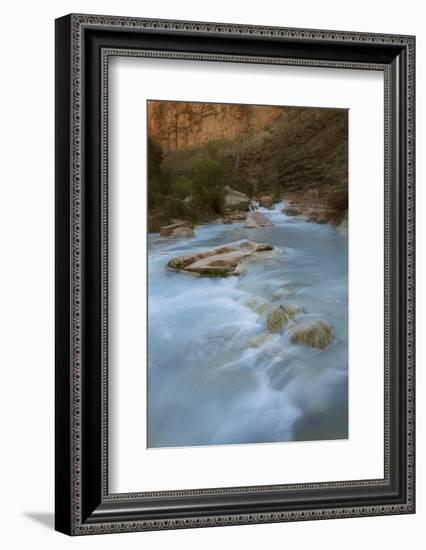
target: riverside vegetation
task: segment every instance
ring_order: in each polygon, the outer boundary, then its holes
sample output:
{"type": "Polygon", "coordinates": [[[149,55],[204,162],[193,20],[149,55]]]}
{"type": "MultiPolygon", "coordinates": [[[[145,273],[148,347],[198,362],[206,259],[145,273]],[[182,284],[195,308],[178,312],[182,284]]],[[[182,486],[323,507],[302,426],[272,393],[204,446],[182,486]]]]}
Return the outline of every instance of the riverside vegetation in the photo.
{"type": "Polygon", "coordinates": [[[203,153],[195,162],[187,174],[175,174],[169,171],[162,170],[161,165],[163,154],[160,146],[148,139],[148,173],[149,231],[159,230],[162,225],[171,225],[174,219],[181,219],[193,223],[198,223],[210,220],[225,213],[225,188],[229,180],[229,168],[223,154],[222,144],[215,141],[210,142],[206,147],[203,153]]]}

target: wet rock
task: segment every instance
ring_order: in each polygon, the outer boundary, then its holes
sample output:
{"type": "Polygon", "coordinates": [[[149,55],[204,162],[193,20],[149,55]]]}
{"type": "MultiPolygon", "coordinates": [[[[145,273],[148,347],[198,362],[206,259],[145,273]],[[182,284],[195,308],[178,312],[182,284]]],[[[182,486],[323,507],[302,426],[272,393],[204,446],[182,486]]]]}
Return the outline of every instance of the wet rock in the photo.
{"type": "Polygon", "coordinates": [[[296,315],[303,313],[303,309],[296,305],[281,305],[272,309],[268,314],[267,318],[267,322],[268,330],[273,333],[280,333],[288,323],[288,322],[296,317],[296,315]]]}
{"type": "Polygon", "coordinates": [[[234,189],[229,186],[224,187],[225,194],[224,201],[225,209],[232,210],[241,210],[246,211],[249,207],[250,201],[249,197],[245,194],[234,189]]]}
{"type": "Polygon", "coordinates": [[[238,301],[259,315],[261,315],[269,308],[269,303],[263,299],[257,296],[253,296],[248,298],[245,297],[241,300],[238,301]]]}
{"type": "Polygon", "coordinates": [[[270,220],[260,212],[254,211],[256,212],[249,212],[247,215],[246,222],[244,227],[249,228],[253,228],[270,227],[274,225],[270,220]]]}
{"type": "Polygon", "coordinates": [[[302,207],[292,206],[287,206],[284,210],[283,212],[287,215],[290,216],[298,216],[303,214],[303,209],[302,207]]]}
{"type": "MultiPolygon", "coordinates": [[[[175,220],[173,223],[167,226],[164,226],[160,228],[160,235],[163,236],[168,237],[177,236],[179,235],[174,235],[174,232],[178,229],[185,228],[193,230],[194,227],[192,223],[185,221],[175,220]]],[[[193,233],[189,236],[193,236],[193,233]]]]}
{"type": "Polygon", "coordinates": [[[264,195],[259,198],[259,206],[265,208],[271,209],[273,205],[273,200],[272,196],[268,195],[264,195]]]}
{"type": "Polygon", "coordinates": [[[230,213],[228,216],[234,222],[243,221],[246,219],[247,215],[247,213],[242,211],[236,211],[230,213]]]}
{"type": "Polygon", "coordinates": [[[319,320],[294,325],[290,329],[290,338],[293,343],[307,345],[313,348],[324,349],[330,344],[334,336],[333,328],[328,324],[321,320],[319,320]]]}
{"type": "Polygon", "coordinates": [[[195,234],[193,229],[189,227],[177,227],[170,236],[173,237],[191,237],[195,236],[195,234]]]}
{"type": "Polygon", "coordinates": [[[240,222],[245,220],[247,215],[246,212],[236,210],[232,212],[230,212],[221,218],[221,223],[226,224],[231,224],[240,222]]]}
{"type": "Polygon", "coordinates": [[[240,274],[242,266],[246,261],[262,255],[260,253],[273,250],[273,246],[265,243],[257,243],[245,239],[222,246],[213,248],[201,253],[185,256],[180,256],[169,261],[167,266],[170,270],[188,273],[198,276],[213,277],[223,277],[240,274]]]}
{"type": "Polygon", "coordinates": [[[336,217],[340,214],[333,209],[328,208],[322,205],[314,205],[314,206],[306,210],[305,214],[309,221],[313,221],[320,224],[335,223],[336,217]]]}

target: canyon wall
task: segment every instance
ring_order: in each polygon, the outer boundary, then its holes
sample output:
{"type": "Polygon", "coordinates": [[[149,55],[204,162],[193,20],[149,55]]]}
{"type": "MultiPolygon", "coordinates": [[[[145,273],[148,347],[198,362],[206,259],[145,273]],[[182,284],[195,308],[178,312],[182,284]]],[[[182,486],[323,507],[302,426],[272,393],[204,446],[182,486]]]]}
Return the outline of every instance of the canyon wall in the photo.
{"type": "Polygon", "coordinates": [[[243,105],[235,104],[203,103],[164,101],[148,101],[148,131],[152,140],[161,146],[166,153],[178,150],[199,147],[212,140],[230,140],[242,134],[255,131],[263,128],[285,112],[285,107],[243,105]]]}
{"type": "MultiPolygon", "coordinates": [[[[223,134],[229,126],[235,131],[234,137],[224,141],[224,155],[227,160],[230,171],[230,186],[249,194],[268,193],[278,189],[286,193],[300,192],[316,189],[321,195],[330,191],[347,191],[348,175],[348,112],[343,109],[288,107],[279,108],[257,107],[255,116],[260,127],[254,129],[247,124],[244,131],[237,132],[233,122],[223,119],[223,134]],[[275,118],[266,123],[265,121],[274,114],[275,118]],[[260,113],[265,108],[265,114],[260,113]]],[[[163,169],[173,174],[189,174],[193,165],[204,153],[205,146],[178,149],[166,152],[162,164],[163,169]]]]}

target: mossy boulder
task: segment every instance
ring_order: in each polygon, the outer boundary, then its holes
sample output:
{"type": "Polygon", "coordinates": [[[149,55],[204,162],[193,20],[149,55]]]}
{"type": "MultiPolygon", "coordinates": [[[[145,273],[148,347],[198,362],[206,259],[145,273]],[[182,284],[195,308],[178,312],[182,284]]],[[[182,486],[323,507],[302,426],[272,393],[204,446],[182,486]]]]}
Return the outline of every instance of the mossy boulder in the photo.
{"type": "Polygon", "coordinates": [[[323,350],[330,344],[334,337],[334,332],[333,327],[321,320],[317,320],[315,321],[293,325],[290,329],[290,338],[293,343],[300,344],[323,350]]]}
{"type": "Polygon", "coordinates": [[[297,315],[303,313],[303,309],[296,305],[280,305],[269,311],[267,318],[267,322],[268,330],[273,333],[279,333],[283,331],[283,330],[290,320],[294,319],[297,315]]]}

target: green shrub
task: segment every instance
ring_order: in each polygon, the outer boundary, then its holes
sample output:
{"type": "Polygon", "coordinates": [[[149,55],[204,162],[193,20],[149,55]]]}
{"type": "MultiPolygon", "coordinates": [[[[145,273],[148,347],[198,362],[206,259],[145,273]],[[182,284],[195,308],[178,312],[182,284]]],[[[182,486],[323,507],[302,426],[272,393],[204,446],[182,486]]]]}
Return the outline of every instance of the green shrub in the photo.
{"type": "Polygon", "coordinates": [[[174,219],[179,219],[186,218],[186,210],[185,203],[179,199],[172,196],[168,196],[164,204],[164,208],[168,218],[170,222],[174,219]]]}
{"type": "Polygon", "coordinates": [[[176,197],[182,200],[188,198],[186,197],[191,197],[194,191],[193,183],[190,177],[184,176],[177,176],[173,181],[171,187],[171,194],[176,197]]]}
{"type": "Polygon", "coordinates": [[[223,213],[224,207],[224,188],[227,182],[228,176],[228,172],[226,164],[222,155],[211,156],[209,152],[194,164],[193,177],[194,192],[201,198],[203,204],[214,212],[219,214],[223,213]]]}
{"type": "Polygon", "coordinates": [[[162,171],[161,166],[162,158],[162,150],[149,139],[148,144],[148,207],[151,212],[149,226],[156,229],[162,223],[169,223],[174,219],[186,219],[194,223],[208,219],[213,215],[224,213],[224,187],[229,179],[229,168],[223,157],[223,145],[220,141],[210,142],[207,146],[204,154],[195,161],[189,175],[177,175],[162,171]]]}
{"type": "Polygon", "coordinates": [[[218,139],[217,140],[213,140],[207,143],[207,156],[214,159],[219,159],[219,160],[223,159],[223,153],[225,145],[225,142],[218,139]]]}

